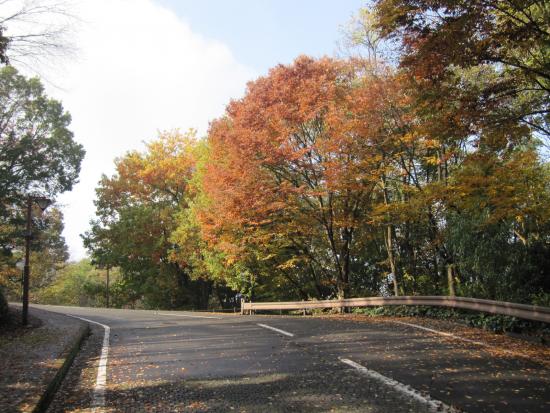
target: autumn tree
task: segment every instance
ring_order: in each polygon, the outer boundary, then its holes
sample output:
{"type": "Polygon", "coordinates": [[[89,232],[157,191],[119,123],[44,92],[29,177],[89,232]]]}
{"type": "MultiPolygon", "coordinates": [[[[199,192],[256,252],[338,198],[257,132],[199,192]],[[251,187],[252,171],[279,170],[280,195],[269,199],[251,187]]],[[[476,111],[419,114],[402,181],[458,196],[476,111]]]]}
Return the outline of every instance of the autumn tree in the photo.
{"type": "MultiPolygon", "coordinates": [[[[267,76],[249,84],[245,98],[231,102],[224,117],[212,123],[209,134],[209,155],[201,182],[206,201],[196,211],[206,245],[221,252],[227,266],[242,265],[264,297],[278,296],[325,297],[364,293],[376,294],[385,281],[392,281],[394,294],[469,294],[490,298],[528,300],[536,290],[549,288],[543,275],[548,268],[543,251],[548,251],[546,200],[548,193],[547,168],[537,145],[544,133],[547,100],[535,62],[526,69],[512,55],[537,52],[544,45],[544,35],[529,26],[530,42],[514,38],[514,29],[494,6],[502,2],[404,2],[378,1],[375,13],[360,13],[350,39],[369,48],[369,66],[357,59],[346,61],[300,58],[291,66],[276,66],[267,76]],[[401,41],[404,48],[396,71],[385,67],[382,60],[371,70],[379,40],[401,41]],[[482,40],[470,57],[456,52],[457,48],[467,47],[472,32],[474,41],[482,40]],[[489,53],[479,51],[501,37],[508,37],[502,48],[489,53]],[[478,248],[470,248],[480,233],[493,234],[478,248]],[[497,260],[500,255],[490,251],[491,242],[507,253],[507,260],[497,260]],[[465,25],[451,46],[456,20],[465,25]],[[499,285],[497,273],[505,274],[507,281],[499,285]]],[[[512,4],[518,14],[539,10],[536,2],[527,7],[512,4]]]]}
{"type": "Polygon", "coordinates": [[[189,196],[189,182],[195,170],[194,150],[197,143],[195,132],[191,130],[184,135],[176,131],[161,134],[159,139],[148,144],[144,152],[130,152],[116,161],[116,174],[111,177],[103,177],[97,189],[97,220],[93,221],[90,231],[84,235],[84,241],[96,266],[119,266],[121,273],[121,282],[126,290],[130,303],[140,301],[146,306],[172,308],[187,306],[206,309],[212,290],[212,282],[198,275],[200,271],[191,257],[183,253],[182,248],[173,241],[173,233],[181,224],[180,219],[188,208],[189,196]]]}
{"type": "Polygon", "coordinates": [[[517,119],[547,139],[550,135],[548,98],[550,83],[550,56],[547,49],[550,39],[549,6],[546,0],[480,0],[466,1],[438,0],[378,0],[375,5],[379,21],[378,25],[383,37],[397,41],[402,47],[401,66],[420,78],[437,83],[448,80],[449,76],[461,71],[483,70],[483,66],[490,66],[498,75],[486,80],[477,98],[489,105],[498,100],[517,96],[517,104],[501,112],[501,119],[517,119]]]}
{"type": "Polygon", "coordinates": [[[120,289],[126,302],[143,300],[147,306],[204,306],[215,295],[222,306],[234,304],[233,289],[253,300],[331,298],[385,294],[461,295],[532,303],[549,295],[550,247],[550,174],[542,143],[548,138],[548,9],[545,2],[489,0],[462,2],[439,0],[377,0],[374,9],[362,9],[353,20],[347,36],[348,45],[366,50],[347,59],[298,57],[292,65],[278,65],[265,76],[249,83],[244,97],[230,102],[224,115],[211,123],[206,141],[197,141],[193,134],[165,133],[142,152],[131,152],[116,161],[117,174],[101,179],[96,203],[98,215],[85,239],[95,264],[121,267],[120,289]],[[389,46],[402,46],[391,57],[391,66],[386,53],[389,46]]]}
{"type": "MultiPolygon", "coordinates": [[[[536,200],[547,197],[548,189],[544,163],[537,148],[539,138],[547,138],[547,95],[548,64],[544,52],[548,38],[547,6],[541,2],[474,1],[470,2],[417,1],[377,1],[378,28],[383,36],[403,45],[399,65],[410,99],[405,112],[410,120],[401,136],[396,135],[403,149],[399,156],[406,179],[393,193],[405,195],[405,203],[394,205],[393,212],[400,225],[398,247],[404,254],[403,271],[409,274],[433,273],[432,282],[440,289],[447,279],[449,291],[454,289],[453,281],[475,280],[477,287],[468,290],[489,297],[511,297],[525,278],[521,273],[519,262],[530,261],[528,273],[539,289],[545,284],[539,274],[548,267],[540,252],[549,248],[546,240],[531,248],[517,229],[534,219],[538,228],[544,228],[547,220],[543,203],[536,200]],[[482,256],[488,265],[474,267],[463,245],[469,233],[472,241],[486,230],[500,235],[492,241],[508,252],[507,272],[515,268],[499,294],[480,287],[483,283],[495,285],[497,281],[487,279],[488,274],[496,274],[491,268],[504,268],[490,264],[498,254],[490,253],[488,241],[482,256]],[[425,239],[433,252],[418,250],[405,253],[418,235],[425,239]],[[419,224],[428,231],[405,236],[419,224]],[[517,198],[524,197],[524,206],[518,210],[517,198]],[[503,168],[511,172],[503,175],[503,168]]],[[[518,300],[527,300],[530,293],[526,287],[518,300]]]]}
{"type": "Polygon", "coordinates": [[[303,295],[349,297],[352,278],[373,258],[364,256],[359,250],[360,240],[368,236],[372,202],[379,176],[385,165],[380,147],[387,145],[383,114],[392,98],[394,84],[386,77],[363,76],[362,66],[326,58],[318,60],[300,56],[291,66],[277,66],[265,77],[250,83],[245,97],[228,105],[226,116],[212,123],[209,135],[211,155],[204,177],[204,188],[211,201],[208,209],[201,212],[201,220],[205,233],[229,255],[245,257],[251,262],[270,262],[278,274],[303,295]]]}

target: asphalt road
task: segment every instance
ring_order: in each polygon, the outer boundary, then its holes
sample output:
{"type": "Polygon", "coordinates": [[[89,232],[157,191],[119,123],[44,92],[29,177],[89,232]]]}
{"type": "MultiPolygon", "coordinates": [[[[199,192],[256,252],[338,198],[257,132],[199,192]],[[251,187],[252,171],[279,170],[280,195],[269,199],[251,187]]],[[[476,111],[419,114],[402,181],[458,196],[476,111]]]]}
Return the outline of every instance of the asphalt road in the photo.
{"type": "MultiPolygon", "coordinates": [[[[206,313],[123,310],[38,306],[49,310],[86,318],[111,327],[106,382],[105,411],[114,412],[366,412],[418,412],[437,411],[437,401],[443,402],[440,411],[493,412],[550,412],[550,372],[541,364],[519,357],[499,357],[472,343],[443,339],[438,335],[395,323],[361,323],[309,317],[298,317],[213,315],[206,313]]],[[[102,340],[96,337],[97,348],[89,353],[99,358],[102,340]]],[[[103,328],[94,326],[94,336],[103,336],[103,328]]]]}

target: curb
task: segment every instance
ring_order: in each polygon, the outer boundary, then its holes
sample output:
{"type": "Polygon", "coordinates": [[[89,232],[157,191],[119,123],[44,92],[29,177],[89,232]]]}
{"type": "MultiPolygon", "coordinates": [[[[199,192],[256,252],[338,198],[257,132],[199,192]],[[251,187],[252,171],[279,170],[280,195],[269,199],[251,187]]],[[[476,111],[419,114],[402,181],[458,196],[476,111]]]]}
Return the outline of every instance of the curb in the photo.
{"type": "Polygon", "coordinates": [[[88,323],[86,323],[79,335],[72,345],[62,365],[57,372],[54,377],[47,386],[46,389],[40,398],[38,402],[32,411],[32,413],[44,413],[49,406],[61,384],[79,351],[84,340],[89,336],[91,331],[88,323]]]}

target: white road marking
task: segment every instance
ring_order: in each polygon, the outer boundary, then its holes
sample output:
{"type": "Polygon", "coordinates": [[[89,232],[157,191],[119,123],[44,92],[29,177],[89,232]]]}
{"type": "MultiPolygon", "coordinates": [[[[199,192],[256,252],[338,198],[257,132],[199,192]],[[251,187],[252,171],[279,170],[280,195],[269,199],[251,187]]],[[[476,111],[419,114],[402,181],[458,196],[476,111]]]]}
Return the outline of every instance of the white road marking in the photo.
{"type": "Polygon", "coordinates": [[[423,394],[411,387],[381,374],[373,370],[371,370],[349,359],[343,358],[339,358],[340,361],[356,369],[356,370],[372,379],[376,380],[384,384],[389,386],[403,394],[421,403],[426,405],[431,412],[445,412],[449,413],[454,412],[460,412],[460,410],[453,408],[438,400],[432,398],[428,395],[423,394]]]}
{"type": "Polygon", "coordinates": [[[395,323],[400,324],[419,329],[440,335],[444,336],[449,337],[481,346],[490,347],[488,344],[481,342],[462,337],[446,332],[436,330],[415,324],[398,321],[392,321],[395,323]]]}
{"type": "Polygon", "coordinates": [[[269,329],[287,336],[292,337],[294,336],[294,334],[271,326],[259,323],[257,325],[264,328],[269,329]]]}
{"type": "Polygon", "coordinates": [[[515,357],[520,357],[531,360],[532,359],[528,355],[494,346],[483,342],[473,340],[446,332],[436,330],[415,324],[397,321],[392,321],[395,323],[400,324],[419,329],[454,339],[474,344],[480,346],[488,348],[498,349],[498,351],[504,353],[509,354],[515,357]]]}
{"type": "Polygon", "coordinates": [[[192,318],[196,318],[215,319],[222,319],[222,317],[209,316],[189,315],[180,314],[164,313],[157,313],[158,315],[171,316],[183,317],[192,318]]]}
{"type": "MultiPolygon", "coordinates": [[[[431,333],[438,334],[441,336],[449,337],[453,338],[457,340],[465,341],[469,343],[476,344],[479,346],[488,347],[493,347],[487,343],[483,343],[480,341],[471,340],[468,338],[462,337],[443,331],[436,330],[426,327],[417,325],[419,324],[406,323],[402,321],[393,321],[397,324],[402,324],[410,327],[417,328],[420,330],[428,331],[431,333]]],[[[515,354],[513,352],[508,350],[503,350],[508,353],[515,354]]]]}
{"type": "Polygon", "coordinates": [[[73,315],[69,315],[72,317],[104,327],[104,335],[102,349],[98,367],[98,371],[94,391],[92,403],[92,412],[100,412],[105,405],[105,393],[107,374],[107,366],[109,347],[110,327],[101,323],[88,319],[73,315]]]}

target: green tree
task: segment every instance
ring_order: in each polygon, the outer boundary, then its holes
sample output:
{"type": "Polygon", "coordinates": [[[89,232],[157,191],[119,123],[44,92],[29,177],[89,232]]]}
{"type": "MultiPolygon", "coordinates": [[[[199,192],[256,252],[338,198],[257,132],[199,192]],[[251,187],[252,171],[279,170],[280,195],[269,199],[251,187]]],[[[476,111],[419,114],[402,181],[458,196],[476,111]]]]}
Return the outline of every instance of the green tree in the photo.
{"type": "Polygon", "coordinates": [[[85,153],[82,146],[73,140],[73,134],[69,129],[71,118],[59,102],[46,96],[42,85],[37,78],[28,79],[18,73],[13,67],[6,67],[0,70],[0,112],[3,116],[0,120],[0,198],[4,203],[19,199],[27,193],[39,193],[46,196],[53,197],[59,193],[71,190],[79,175],[81,162],[85,153]]]}
{"type": "Polygon", "coordinates": [[[31,267],[33,270],[33,276],[31,282],[31,290],[37,289],[49,284],[56,274],[56,271],[63,267],[69,258],[68,247],[62,234],[64,226],[63,221],[63,213],[56,207],[50,207],[36,223],[36,234],[31,244],[31,267]]]}
{"type": "MultiPolygon", "coordinates": [[[[87,258],[75,263],[70,263],[57,272],[53,280],[47,285],[35,291],[33,295],[33,301],[44,304],[63,305],[90,306],[100,306],[105,304],[106,288],[104,271],[96,270],[87,258]]],[[[118,274],[115,270],[113,273],[113,281],[116,286],[118,279],[118,274]]]]}
{"type": "MultiPolygon", "coordinates": [[[[12,67],[8,66],[0,70],[0,253],[0,264],[4,278],[18,274],[14,266],[17,257],[13,252],[21,249],[24,222],[23,209],[27,196],[38,194],[54,199],[57,194],[70,190],[77,181],[84,152],[83,146],[74,141],[73,134],[69,128],[71,117],[63,108],[61,103],[45,95],[43,86],[37,78],[28,79],[21,75],[12,67]]],[[[61,223],[59,214],[55,225],[52,213],[50,217],[50,224],[37,218],[35,224],[41,223],[59,233],[61,223]]],[[[56,243],[62,243],[58,237],[56,243]]],[[[54,242],[51,236],[48,241],[54,242]]]]}
{"type": "MultiPolygon", "coordinates": [[[[36,206],[33,211],[33,221],[34,235],[31,241],[31,251],[30,258],[32,271],[31,286],[31,292],[50,284],[55,277],[58,270],[62,268],[69,257],[68,248],[62,235],[63,227],[63,213],[54,206],[43,212],[36,206]]],[[[21,238],[19,231],[15,231],[12,237],[11,254],[4,259],[4,267],[0,275],[0,284],[3,284],[10,297],[19,297],[21,286],[21,271],[14,266],[15,262],[23,260],[23,252],[20,247],[21,238]]]]}

